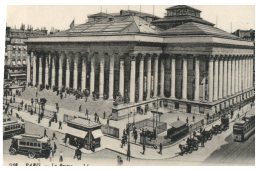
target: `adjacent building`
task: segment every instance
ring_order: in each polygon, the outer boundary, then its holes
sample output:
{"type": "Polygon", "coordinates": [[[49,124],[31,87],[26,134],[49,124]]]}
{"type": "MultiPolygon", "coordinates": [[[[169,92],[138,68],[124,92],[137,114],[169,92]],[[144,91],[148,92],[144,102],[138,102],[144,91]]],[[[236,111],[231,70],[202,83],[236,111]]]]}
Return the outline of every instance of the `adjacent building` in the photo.
{"type": "Polygon", "coordinates": [[[188,113],[205,114],[212,114],[235,105],[246,102],[254,97],[253,73],[254,43],[217,28],[211,23],[200,18],[201,11],[190,7],[181,5],[168,8],[166,16],[161,19],[147,19],[138,15],[121,12],[117,15],[102,14],[102,17],[95,15],[90,16],[90,20],[83,24],[73,26],[68,30],[44,37],[29,38],[27,42],[29,55],[28,62],[27,73],[27,82],[32,82],[34,86],[46,85],[84,90],[87,89],[91,92],[97,91],[101,99],[105,94],[110,99],[120,93],[123,97],[127,97],[129,101],[128,105],[123,104],[113,107],[112,112],[115,120],[124,117],[140,108],[154,108],[158,103],[170,109],[188,113]]]}
{"type": "Polygon", "coordinates": [[[26,73],[27,61],[28,57],[27,46],[24,42],[26,40],[30,37],[44,36],[48,34],[46,29],[38,30],[40,29],[34,30],[30,27],[26,28],[25,30],[25,25],[21,25],[21,29],[14,29],[10,27],[6,27],[6,36],[5,57],[5,72],[4,77],[6,81],[11,80],[16,82],[19,84],[22,82],[26,82],[26,73]]]}

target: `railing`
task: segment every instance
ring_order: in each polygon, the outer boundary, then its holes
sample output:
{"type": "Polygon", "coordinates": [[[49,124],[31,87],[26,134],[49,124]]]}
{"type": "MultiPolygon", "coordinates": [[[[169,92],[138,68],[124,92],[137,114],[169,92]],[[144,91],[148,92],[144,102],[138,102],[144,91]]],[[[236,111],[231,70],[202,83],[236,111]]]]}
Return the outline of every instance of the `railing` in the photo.
{"type": "MultiPolygon", "coordinates": [[[[135,123],[134,126],[135,124],[136,129],[140,129],[144,127],[149,127],[154,128],[156,124],[156,121],[154,121],[150,119],[146,119],[135,123]]],[[[158,122],[157,120],[157,125],[156,130],[157,134],[159,134],[167,130],[167,123],[163,122],[158,122]]],[[[132,131],[133,129],[133,124],[130,124],[129,129],[129,131],[132,131]]],[[[127,126],[126,127],[127,129],[127,126]]]]}
{"type": "Polygon", "coordinates": [[[108,125],[102,125],[101,128],[101,130],[103,134],[118,138],[119,138],[119,129],[115,127],[112,127],[108,125]]]}

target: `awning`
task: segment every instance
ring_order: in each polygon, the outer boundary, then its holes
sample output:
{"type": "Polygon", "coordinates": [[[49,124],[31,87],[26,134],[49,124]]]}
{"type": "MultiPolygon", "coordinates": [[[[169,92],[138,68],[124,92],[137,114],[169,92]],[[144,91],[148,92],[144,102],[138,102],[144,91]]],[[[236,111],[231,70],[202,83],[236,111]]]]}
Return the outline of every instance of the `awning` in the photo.
{"type": "Polygon", "coordinates": [[[96,139],[102,137],[103,135],[101,131],[101,129],[96,130],[92,131],[92,134],[95,140],[96,139]]]}
{"type": "Polygon", "coordinates": [[[74,136],[80,138],[85,139],[85,138],[87,134],[87,133],[88,132],[84,131],[70,127],[67,127],[66,129],[66,133],[74,136]]]}

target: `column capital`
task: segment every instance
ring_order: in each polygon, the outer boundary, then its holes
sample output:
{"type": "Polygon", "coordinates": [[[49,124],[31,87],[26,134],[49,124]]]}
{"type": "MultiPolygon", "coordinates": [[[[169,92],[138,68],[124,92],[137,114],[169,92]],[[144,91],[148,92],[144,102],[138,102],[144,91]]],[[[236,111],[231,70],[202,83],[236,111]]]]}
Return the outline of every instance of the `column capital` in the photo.
{"type": "Polygon", "coordinates": [[[131,61],[135,61],[138,55],[139,56],[143,56],[140,54],[137,55],[133,53],[129,53],[129,56],[131,61]]]}

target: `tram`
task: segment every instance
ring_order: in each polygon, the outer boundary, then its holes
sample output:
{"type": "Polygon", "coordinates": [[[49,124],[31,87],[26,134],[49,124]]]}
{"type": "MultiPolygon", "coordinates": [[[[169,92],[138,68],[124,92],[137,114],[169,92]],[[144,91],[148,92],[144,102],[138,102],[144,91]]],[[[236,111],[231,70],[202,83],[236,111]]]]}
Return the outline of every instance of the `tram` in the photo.
{"type": "Polygon", "coordinates": [[[237,121],[236,121],[233,127],[233,137],[234,141],[242,142],[248,139],[250,136],[255,130],[255,115],[251,114],[252,115],[245,116],[241,119],[237,121]]]}
{"type": "Polygon", "coordinates": [[[3,122],[3,137],[4,139],[12,137],[12,136],[25,133],[25,123],[21,121],[17,120],[19,121],[6,120],[8,121],[3,122]]]}
{"type": "Polygon", "coordinates": [[[17,135],[12,138],[11,147],[10,145],[9,152],[11,155],[22,154],[28,155],[29,158],[43,157],[48,158],[50,154],[50,140],[49,138],[36,135],[24,134],[20,134],[22,135],[17,135]]]}

